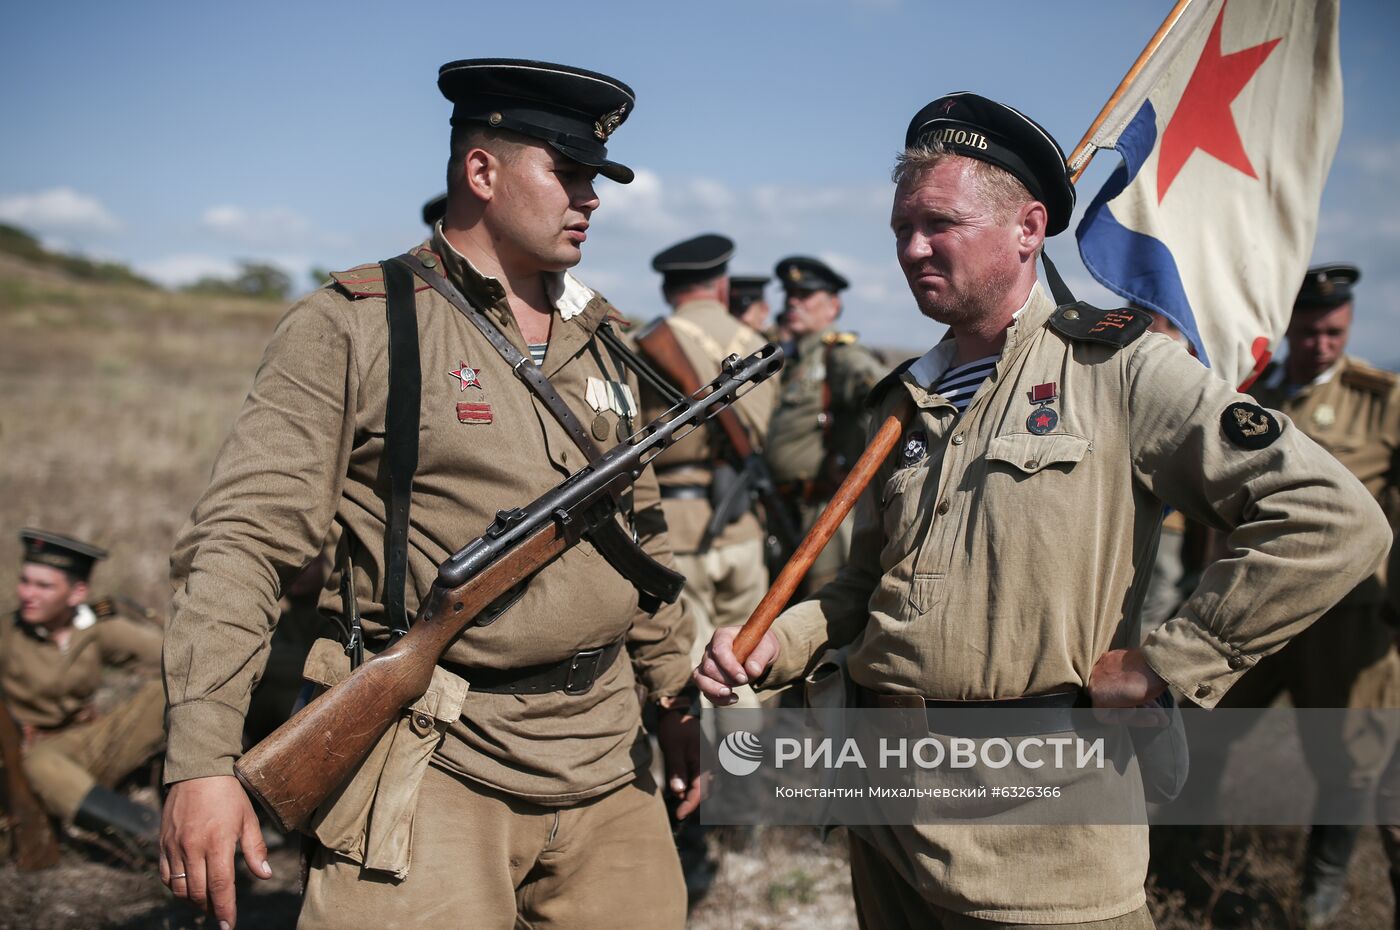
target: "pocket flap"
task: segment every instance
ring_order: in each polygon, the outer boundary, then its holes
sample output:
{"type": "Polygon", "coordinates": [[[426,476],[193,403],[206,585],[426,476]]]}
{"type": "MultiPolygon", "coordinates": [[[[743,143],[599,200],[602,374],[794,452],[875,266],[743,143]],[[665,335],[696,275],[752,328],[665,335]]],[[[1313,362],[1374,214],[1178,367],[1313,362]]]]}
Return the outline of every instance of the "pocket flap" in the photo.
{"type": "Polygon", "coordinates": [[[302,674],[305,681],[327,688],[332,687],[348,676],[351,670],[350,659],[341,643],[335,639],[321,638],[314,642],[305,661],[302,674]]]}
{"type": "Polygon", "coordinates": [[[1013,433],[993,438],[989,443],[986,458],[990,461],[995,461],[1007,464],[1026,474],[1033,474],[1055,464],[1073,464],[1081,461],[1091,449],[1091,442],[1084,438],[1063,433],[1043,435],[1027,433],[1013,433]]]}

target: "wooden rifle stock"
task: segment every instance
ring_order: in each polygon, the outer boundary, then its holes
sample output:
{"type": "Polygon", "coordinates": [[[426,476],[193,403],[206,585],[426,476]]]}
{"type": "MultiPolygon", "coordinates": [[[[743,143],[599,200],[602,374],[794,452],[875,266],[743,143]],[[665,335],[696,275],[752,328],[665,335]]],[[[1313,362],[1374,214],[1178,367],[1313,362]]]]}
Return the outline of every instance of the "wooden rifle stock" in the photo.
{"type": "Polygon", "coordinates": [[[733,651],[741,663],[745,662],[774,621],[787,605],[798,586],[822,550],[848,514],[902,435],[906,416],[897,412],[887,418],[804,539],[734,640],[733,651]]]}
{"type": "Polygon", "coordinates": [[[22,765],[22,738],[20,729],[0,693],[0,750],[5,772],[5,808],[14,834],[16,866],[21,871],[37,871],[57,864],[60,857],[60,850],[48,815],[32,789],[22,765]]]}
{"type": "Polygon", "coordinates": [[[550,522],[503,559],[491,565],[460,586],[450,590],[435,583],[409,631],[393,645],[361,665],[350,676],[322,694],[242,757],[234,768],[240,780],[286,831],[302,827],[316,808],[356,770],[405,707],[425,692],[440,657],[483,609],[552,561],[571,544],[556,523],[550,522]]]}

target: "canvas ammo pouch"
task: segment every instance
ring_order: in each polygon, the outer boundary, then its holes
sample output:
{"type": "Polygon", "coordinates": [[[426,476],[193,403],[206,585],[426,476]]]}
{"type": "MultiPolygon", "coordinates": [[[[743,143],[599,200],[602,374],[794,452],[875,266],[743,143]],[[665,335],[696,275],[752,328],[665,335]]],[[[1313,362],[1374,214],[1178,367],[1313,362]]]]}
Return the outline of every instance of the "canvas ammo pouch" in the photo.
{"type": "MultiPolygon", "coordinates": [[[[433,753],[443,739],[447,728],[459,719],[470,684],[440,667],[435,668],[429,687],[419,699],[404,709],[397,722],[384,734],[352,777],[329,797],[313,815],[307,830],[325,847],[369,869],[388,873],[401,880],[407,876],[410,867],[413,823],[419,789],[433,753]]],[[[313,645],[303,672],[307,681],[329,688],[349,675],[351,667],[343,646],[335,640],[320,639],[313,645]]]]}

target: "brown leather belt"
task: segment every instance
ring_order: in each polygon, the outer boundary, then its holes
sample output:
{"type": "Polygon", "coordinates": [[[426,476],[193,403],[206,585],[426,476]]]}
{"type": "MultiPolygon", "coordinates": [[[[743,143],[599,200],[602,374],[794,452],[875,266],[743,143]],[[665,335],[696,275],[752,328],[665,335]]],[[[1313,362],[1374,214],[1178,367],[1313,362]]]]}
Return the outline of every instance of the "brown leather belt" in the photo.
{"type": "Polygon", "coordinates": [[[453,663],[442,663],[447,670],[469,682],[472,691],[487,693],[520,694],[540,694],[558,692],[573,695],[586,694],[598,679],[606,673],[622,651],[623,639],[610,644],[580,651],[562,661],[510,669],[500,669],[464,666],[453,663]]]}
{"type": "Polygon", "coordinates": [[[882,709],[922,709],[926,712],[929,732],[950,735],[962,735],[980,738],[995,736],[1011,737],[1063,732],[1084,728],[1093,722],[1082,713],[1089,705],[1086,693],[1080,689],[1012,698],[984,700],[958,700],[926,698],[918,695],[886,694],[858,686],[861,707],[882,709]],[[996,711],[1016,713],[984,713],[996,711]]]}

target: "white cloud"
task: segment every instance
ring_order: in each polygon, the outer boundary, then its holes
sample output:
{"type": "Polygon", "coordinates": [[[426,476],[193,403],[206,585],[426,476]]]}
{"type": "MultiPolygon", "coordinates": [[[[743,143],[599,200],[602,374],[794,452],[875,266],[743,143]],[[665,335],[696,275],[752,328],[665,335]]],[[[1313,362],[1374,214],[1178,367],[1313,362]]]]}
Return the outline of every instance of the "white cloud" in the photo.
{"type": "Polygon", "coordinates": [[[57,187],[29,194],[19,194],[0,198],[0,220],[20,226],[28,230],[43,233],[79,236],[86,234],[107,235],[119,232],[123,227],[120,221],[97,200],[68,187],[57,187]]]}
{"type": "Polygon", "coordinates": [[[228,241],[251,247],[266,248],[305,242],[315,237],[310,220],[298,213],[285,207],[249,209],[231,205],[221,205],[207,208],[200,218],[200,227],[228,241]]]}
{"type": "Polygon", "coordinates": [[[201,254],[178,254],[136,264],[136,269],[140,274],[169,287],[177,287],[193,283],[205,277],[228,278],[238,274],[238,263],[226,257],[201,254]]]}

